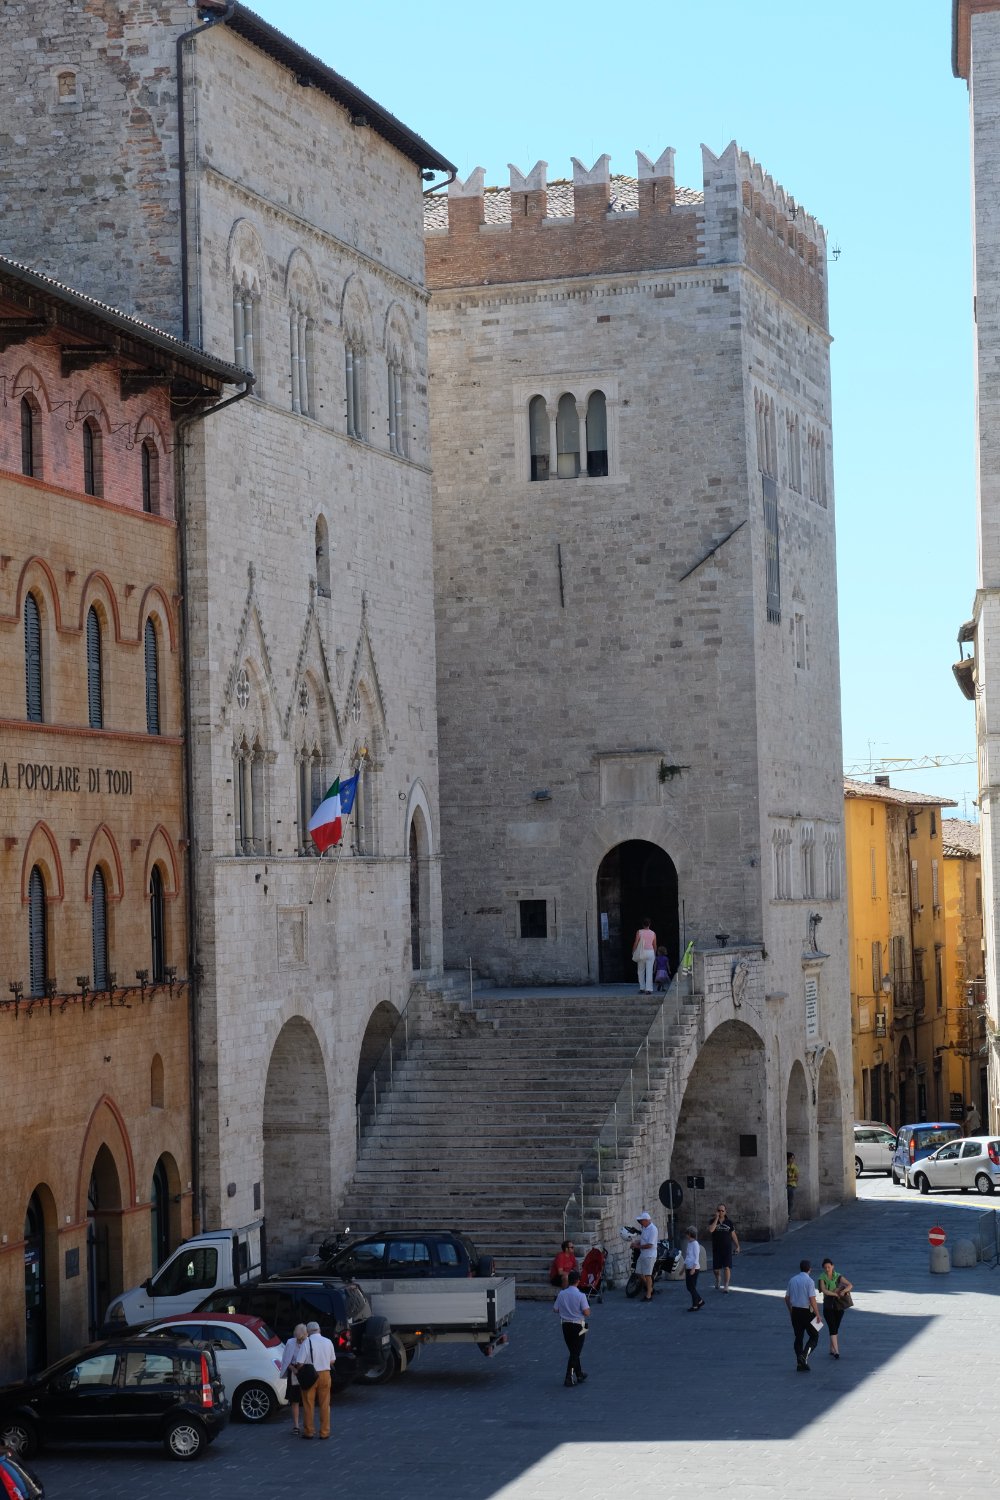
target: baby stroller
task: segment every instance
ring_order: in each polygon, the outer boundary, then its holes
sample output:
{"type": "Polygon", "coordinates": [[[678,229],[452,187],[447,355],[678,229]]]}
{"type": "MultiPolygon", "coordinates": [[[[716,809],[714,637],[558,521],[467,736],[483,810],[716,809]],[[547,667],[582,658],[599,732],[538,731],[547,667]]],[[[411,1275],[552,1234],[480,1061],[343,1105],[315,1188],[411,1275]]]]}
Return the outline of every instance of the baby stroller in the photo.
{"type": "Polygon", "coordinates": [[[606,1253],[599,1247],[594,1247],[586,1254],[581,1265],[579,1285],[579,1290],[590,1300],[603,1303],[604,1291],[604,1274],[606,1262],[606,1253]]]}

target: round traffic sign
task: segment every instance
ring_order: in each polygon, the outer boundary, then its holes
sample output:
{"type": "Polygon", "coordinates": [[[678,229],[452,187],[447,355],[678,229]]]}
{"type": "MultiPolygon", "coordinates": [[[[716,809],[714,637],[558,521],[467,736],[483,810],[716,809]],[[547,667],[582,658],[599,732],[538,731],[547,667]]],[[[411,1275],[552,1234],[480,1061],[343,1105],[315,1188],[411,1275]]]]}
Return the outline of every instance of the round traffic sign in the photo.
{"type": "Polygon", "coordinates": [[[929,1243],[933,1246],[939,1246],[944,1244],[946,1237],[944,1229],[940,1226],[933,1226],[928,1233],[928,1237],[929,1243]]]}
{"type": "Polygon", "coordinates": [[[683,1200],[683,1192],[679,1183],[672,1179],[668,1179],[661,1184],[658,1194],[659,1201],[667,1208],[675,1212],[683,1200]]]}

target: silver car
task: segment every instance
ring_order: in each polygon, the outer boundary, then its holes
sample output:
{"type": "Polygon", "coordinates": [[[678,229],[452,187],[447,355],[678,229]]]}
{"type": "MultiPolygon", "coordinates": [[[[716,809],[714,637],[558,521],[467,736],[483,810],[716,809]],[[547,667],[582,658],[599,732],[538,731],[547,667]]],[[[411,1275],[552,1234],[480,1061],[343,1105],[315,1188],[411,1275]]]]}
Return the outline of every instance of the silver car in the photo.
{"type": "Polygon", "coordinates": [[[907,1185],[918,1188],[921,1193],[951,1189],[966,1192],[973,1188],[983,1195],[992,1194],[1000,1183],[1000,1139],[988,1135],[952,1140],[907,1168],[907,1185]]]}
{"type": "Polygon", "coordinates": [[[856,1178],[864,1172],[876,1172],[891,1175],[893,1154],[896,1142],[896,1133],[884,1125],[867,1122],[857,1122],[854,1127],[854,1157],[856,1178]]]}

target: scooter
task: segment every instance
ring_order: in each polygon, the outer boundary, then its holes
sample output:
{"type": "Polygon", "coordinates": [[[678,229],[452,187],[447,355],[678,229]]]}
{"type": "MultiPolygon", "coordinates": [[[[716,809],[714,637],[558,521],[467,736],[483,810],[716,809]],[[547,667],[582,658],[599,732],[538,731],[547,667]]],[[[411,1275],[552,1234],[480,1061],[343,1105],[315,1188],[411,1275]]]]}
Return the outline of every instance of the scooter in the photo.
{"type": "MultiPolygon", "coordinates": [[[[656,1257],[651,1275],[654,1284],[662,1276],[671,1274],[680,1258],[680,1252],[674,1250],[666,1239],[660,1239],[658,1243],[656,1257]]],[[[631,1250],[632,1271],[627,1280],[624,1288],[626,1297],[632,1299],[638,1296],[644,1287],[644,1279],[635,1271],[640,1252],[637,1244],[633,1243],[631,1250]]],[[[633,1240],[641,1231],[636,1227],[622,1226],[620,1233],[624,1239],[633,1240]]]]}

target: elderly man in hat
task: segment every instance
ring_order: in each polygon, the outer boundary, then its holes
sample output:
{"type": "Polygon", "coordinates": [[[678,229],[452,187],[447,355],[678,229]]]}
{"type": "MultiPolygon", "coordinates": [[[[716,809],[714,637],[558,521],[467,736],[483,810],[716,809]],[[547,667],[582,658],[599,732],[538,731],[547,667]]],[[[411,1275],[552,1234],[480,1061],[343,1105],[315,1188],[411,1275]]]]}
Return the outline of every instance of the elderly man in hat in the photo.
{"type": "Polygon", "coordinates": [[[637,1221],[639,1232],[632,1245],[639,1250],[635,1271],[642,1278],[644,1286],[644,1301],[651,1301],[653,1294],[653,1271],[658,1250],[659,1234],[657,1226],[652,1221],[648,1212],[644,1211],[638,1215],[637,1221]]]}

